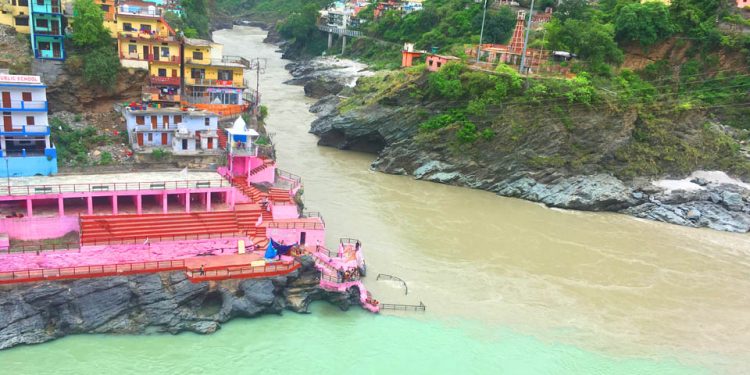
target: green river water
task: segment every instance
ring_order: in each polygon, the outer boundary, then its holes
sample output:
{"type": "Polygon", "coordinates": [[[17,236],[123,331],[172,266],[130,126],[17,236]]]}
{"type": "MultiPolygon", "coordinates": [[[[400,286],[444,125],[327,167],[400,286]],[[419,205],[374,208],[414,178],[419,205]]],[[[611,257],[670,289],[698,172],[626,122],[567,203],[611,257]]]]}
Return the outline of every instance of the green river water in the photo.
{"type": "Polygon", "coordinates": [[[701,374],[750,372],[750,280],[749,236],[692,229],[633,219],[627,216],[551,210],[529,202],[498,197],[490,193],[415,181],[408,177],[385,175],[368,170],[373,156],[316,147],[316,138],[306,132],[314,116],[306,111],[312,101],[304,97],[300,87],[281,84],[290,77],[274,46],[261,43],[265,33],[255,28],[238,27],[214,33],[215,41],[226,44],[224,53],[267,58],[269,67],[260,80],[264,103],[270,107],[269,130],[275,133],[280,167],[303,177],[307,208],[323,212],[327,224],[329,244],[346,235],[362,239],[369,273],[365,281],[379,301],[397,303],[426,303],[428,312],[371,315],[357,308],[345,313],[323,302],[314,303],[310,313],[234,320],[212,335],[76,335],[40,345],[20,347],[0,352],[0,374],[174,374],[197,373],[222,374],[254,373],[275,374],[361,373],[368,374],[701,374]],[[374,280],[380,272],[396,275],[408,281],[408,295],[395,283],[374,280]]]}

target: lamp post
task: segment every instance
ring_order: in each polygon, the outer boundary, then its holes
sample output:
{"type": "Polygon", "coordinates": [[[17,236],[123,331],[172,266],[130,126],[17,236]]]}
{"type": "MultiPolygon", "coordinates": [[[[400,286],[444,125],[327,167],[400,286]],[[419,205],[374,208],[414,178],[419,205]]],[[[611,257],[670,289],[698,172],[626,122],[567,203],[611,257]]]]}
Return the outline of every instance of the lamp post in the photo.
{"type": "Polygon", "coordinates": [[[483,13],[482,23],[480,33],[480,38],[477,50],[476,62],[479,63],[480,57],[481,48],[483,37],[483,31],[485,23],[486,14],[487,6],[487,0],[484,0],[483,13]]]}
{"type": "Polygon", "coordinates": [[[6,171],[7,187],[8,195],[11,195],[10,182],[9,160],[8,158],[7,151],[8,150],[5,150],[4,160],[5,160],[6,167],[6,171]]]}
{"type": "MultiPolygon", "coordinates": [[[[527,46],[530,33],[531,26],[534,8],[534,0],[531,0],[529,11],[529,19],[527,24],[525,37],[522,52],[522,56],[520,68],[520,73],[523,74],[525,69],[526,59],[527,46]]],[[[528,75],[528,70],[527,73],[528,75]]]]}

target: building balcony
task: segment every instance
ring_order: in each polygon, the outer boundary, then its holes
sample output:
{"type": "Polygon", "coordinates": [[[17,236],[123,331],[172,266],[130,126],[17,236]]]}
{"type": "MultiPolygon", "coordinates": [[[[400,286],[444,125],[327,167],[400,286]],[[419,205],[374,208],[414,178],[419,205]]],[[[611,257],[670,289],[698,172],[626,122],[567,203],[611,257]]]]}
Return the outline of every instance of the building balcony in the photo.
{"type": "Polygon", "coordinates": [[[193,78],[191,79],[186,79],[186,84],[192,86],[215,87],[223,87],[246,88],[245,84],[243,80],[222,80],[199,78],[193,78]]]}
{"type": "Polygon", "coordinates": [[[40,5],[36,3],[36,0],[31,3],[32,7],[31,11],[34,13],[58,14],[63,14],[63,8],[58,1],[48,3],[40,5]]]}
{"type": "Polygon", "coordinates": [[[7,125],[3,128],[0,128],[0,135],[7,136],[46,136],[50,135],[50,129],[48,125],[7,125]]]}
{"type": "Polygon", "coordinates": [[[242,57],[238,56],[222,56],[222,59],[194,59],[189,57],[185,60],[187,64],[198,65],[212,66],[233,67],[241,67],[250,69],[251,65],[250,61],[242,57]]]}
{"type": "Polygon", "coordinates": [[[133,60],[152,62],[168,64],[180,64],[180,56],[154,56],[153,54],[149,54],[145,55],[141,53],[120,52],[120,59],[133,60]]]}
{"type": "Polygon", "coordinates": [[[169,42],[176,42],[173,36],[169,36],[161,35],[154,31],[145,31],[132,29],[134,30],[130,30],[120,31],[117,34],[120,39],[138,39],[154,41],[169,42]]]}
{"type": "Polygon", "coordinates": [[[179,86],[180,84],[180,78],[178,77],[168,77],[154,76],[152,75],[150,79],[151,84],[154,85],[162,85],[179,86]]]}
{"type": "Polygon", "coordinates": [[[0,111],[6,112],[7,111],[15,111],[38,112],[47,112],[48,108],[48,101],[32,101],[12,100],[9,102],[0,102],[0,111]]]}
{"type": "MultiPolygon", "coordinates": [[[[172,102],[180,102],[181,98],[180,94],[165,94],[164,91],[157,87],[144,86],[142,90],[142,101],[147,102],[159,101],[172,102]]],[[[156,77],[159,78],[167,78],[165,77],[156,77]]]]}
{"type": "Polygon", "coordinates": [[[144,7],[134,6],[130,6],[125,4],[118,6],[118,14],[123,15],[139,16],[143,17],[160,18],[162,15],[162,10],[153,6],[144,7]]]}
{"type": "Polygon", "coordinates": [[[57,37],[64,37],[64,35],[60,29],[44,30],[36,29],[36,28],[32,31],[37,35],[41,35],[57,37]]]}

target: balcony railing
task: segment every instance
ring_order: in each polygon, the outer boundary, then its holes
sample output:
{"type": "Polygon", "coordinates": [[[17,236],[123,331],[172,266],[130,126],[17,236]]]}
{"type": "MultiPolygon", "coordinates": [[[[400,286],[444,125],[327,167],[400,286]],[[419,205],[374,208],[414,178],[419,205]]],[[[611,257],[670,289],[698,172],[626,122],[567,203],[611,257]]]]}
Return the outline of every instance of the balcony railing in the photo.
{"type": "Polygon", "coordinates": [[[249,60],[239,56],[223,56],[219,59],[200,59],[186,58],[186,63],[190,64],[199,65],[227,66],[235,66],[239,65],[246,68],[250,68],[251,64],[249,60]]]}
{"type": "Polygon", "coordinates": [[[172,64],[180,64],[180,56],[157,56],[150,54],[145,55],[141,53],[120,52],[120,59],[136,60],[152,62],[156,62],[172,64]]]}
{"type": "Polygon", "coordinates": [[[169,94],[165,93],[157,87],[144,86],[142,90],[142,99],[144,102],[153,101],[161,101],[178,102],[182,99],[179,94],[169,94]]]}
{"type": "Polygon", "coordinates": [[[199,78],[194,78],[192,83],[188,82],[189,85],[196,86],[222,87],[229,87],[242,88],[246,87],[243,80],[222,80],[199,78]]]}
{"type": "Polygon", "coordinates": [[[50,30],[37,30],[35,27],[34,32],[34,34],[38,35],[55,36],[63,36],[63,32],[59,29],[55,30],[56,29],[50,30]]]}
{"type": "Polygon", "coordinates": [[[153,17],[161,17],[162,13],[161,9],[154,7],[150,7],[144,8],[136,6],[128,6],[126,3],[118,7],[118,14],[133,15],[153,17]]]}
{"type": "Polygon", "coordinates": [[[106,183],[72,184],[44,185],[10,186],[4,186],[0,187],[0,196],[37,195],[69,193],[103,192],[120,191],[145,190],[164,190],[185,189],[227,188],[231,187],[231,183],[223,179],[214,179],[212,180],[159,181],[146,182],[106,183]]]}
{"type": "Polygon", "coordinates": [[[148,31],[138,30],[132,29],[134,30],[130,30],[122,31],[118,32],[119,37],[123,39],[144,39],[160,41],[174,41],[174,37],[170,36],[159,35],[156,31],[148,31]]]}
{"type": "Polygon", "coordinates": [[[178,77],[167,77],[155,76],[151,76],[150,80],[152,85],[166,85],[179,86],[180,84],[180,78],[178,77]]]}
{"type": "Polygon", "coordinates": [[[51,4],[36,4],[36,0],[32,4],[32,12],[37,13],[43,13],[62,14],[62,8],[60,5],[59,1],[52,2],[51,4]]]}
{"type": "Polygon", "coordinates": [[[48,109],[48,101],[31,101],[15,100],[11,100],[10,103],[6,102],[0,102],[0,111],[23,111],[46,112],[48,109]]]}

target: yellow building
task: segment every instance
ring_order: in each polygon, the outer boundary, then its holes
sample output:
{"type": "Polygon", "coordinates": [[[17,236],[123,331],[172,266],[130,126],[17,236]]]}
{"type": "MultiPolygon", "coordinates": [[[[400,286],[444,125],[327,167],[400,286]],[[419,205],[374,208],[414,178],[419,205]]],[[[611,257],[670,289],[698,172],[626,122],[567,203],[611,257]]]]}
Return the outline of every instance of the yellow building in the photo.
{"type": "Polygon", "coordinates": [[[0,0],[0,24],[3,24],[13,26],[18,33],[30,34],[29,20],[30,10],[28,0],[0,0]]]}
{"type": "Polygon", "coordinates": [[[161,10],[149,3],[130,2],[118,5],[117,24],[118,51],[122,66],[132,68],[149,69],[149,62],[154,61],[175,64],[179,64],[180,60],[179,51],[179,44],[174,35],[173,31],[161,16],[161,10]]]}
{"type": "Polygon", "coordinates": [[[184,47],[185,95],[183,99],[194,105],[223,105],[240,106],[244,104],[242,94],[246,86],[244,79],[244,69],[250,68],[250,62],[242,57],[230,56],[223,56],[223,46],[205,40],[184,38],[184,47]]]}

